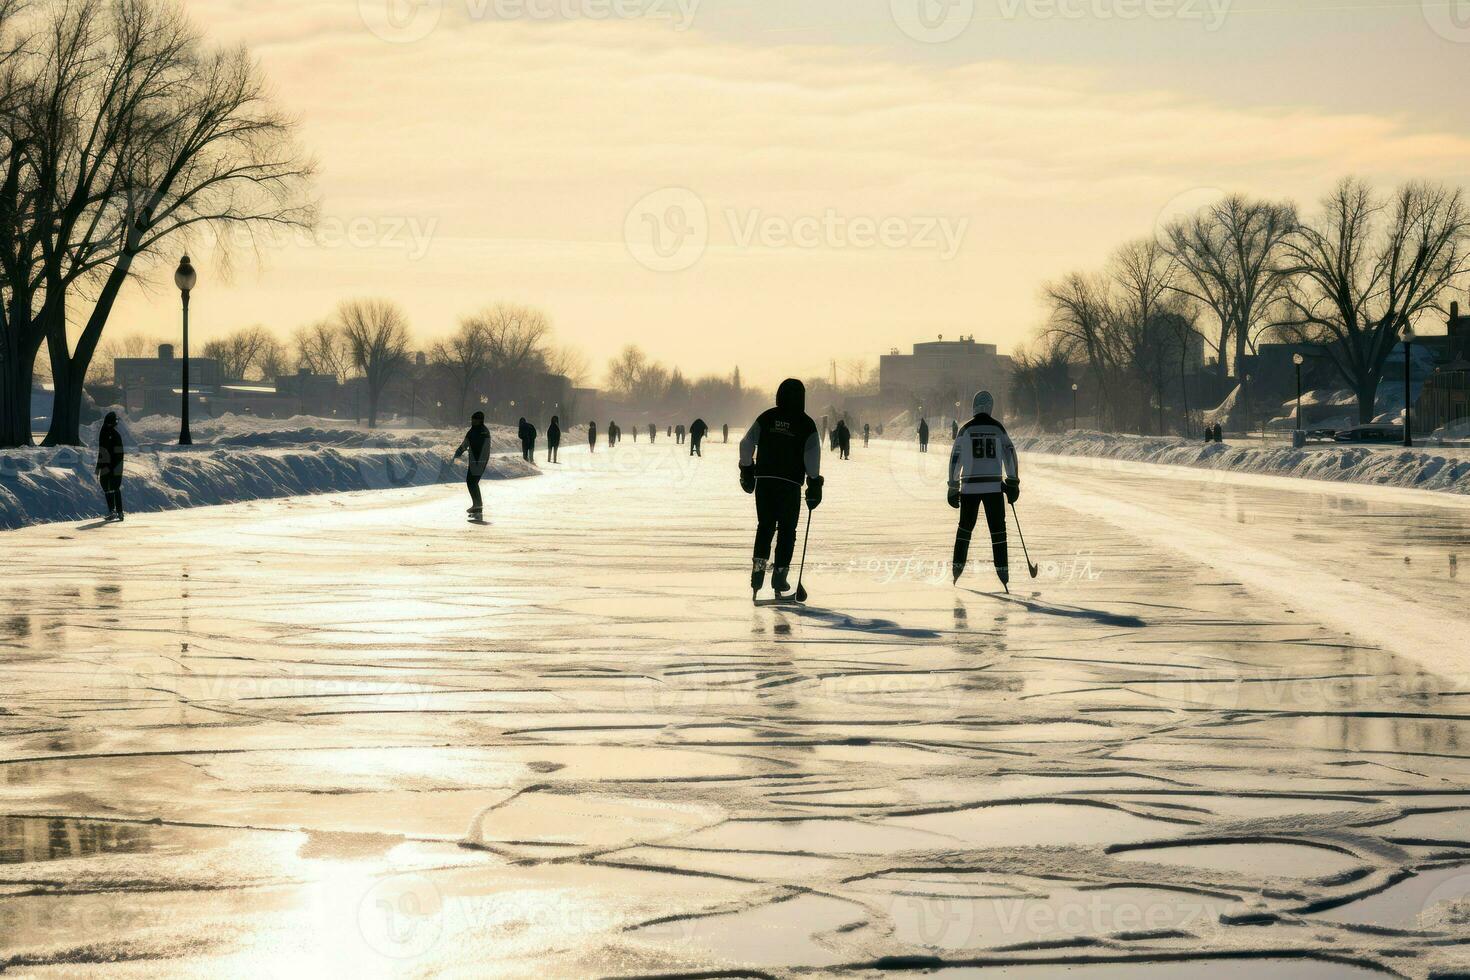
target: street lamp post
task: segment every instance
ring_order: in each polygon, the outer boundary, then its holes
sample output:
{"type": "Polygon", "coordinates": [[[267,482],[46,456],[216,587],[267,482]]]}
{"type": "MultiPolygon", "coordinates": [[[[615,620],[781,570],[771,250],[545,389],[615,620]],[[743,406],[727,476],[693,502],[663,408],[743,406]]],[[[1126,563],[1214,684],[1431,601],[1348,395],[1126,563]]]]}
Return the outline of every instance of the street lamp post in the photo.
{"type": "Polygon", "coordinates": [[[1404,349],[1404,380],[1405,390],[1404,425],[1403,446],[1407,448],[1413,447],[1411,408],[1412,407],[1411,382],[1412,346],[1414,335],[1412,325],[1406,322],[1401,333],[1404,349]]]}
{"type": "Polygon", "coordinates": [[[1243,407],[1242,434],[1249,437],[1251,429],[1250,394],[1250,384],[1252,380],[1252,374],[1246,374],[1244,377],[1244,383],[1242,387],[1243,407]]]}
{"type": "Polygon", "coordinates": [[[1074,382],[1071,387],[1073,398],[1073,424],[1072,428],[1075,430],[1078,424],[1078,397],[1079,385],[1074,382]]]}
{"type": "Polygon", "coordinates": [[[197,273],[191,263],[188,255],[183,255],[175,274],[175,282],[181,293],[182,303],[182,383],[180,445],[192,445],[192,440],[189,423],[189,385],[189,315],[190,295],[197,282],[197,273]]]}
{"type": "Polygon", "coordinates": [[[1293,354],[1293,363],[1295,367],[1296,382],[1295,428],[1299,431],[1302,427],[1301,407],[1302,391],[1302,385],[1301,374],[1304,358],[1300,352],[1293,354]]]}

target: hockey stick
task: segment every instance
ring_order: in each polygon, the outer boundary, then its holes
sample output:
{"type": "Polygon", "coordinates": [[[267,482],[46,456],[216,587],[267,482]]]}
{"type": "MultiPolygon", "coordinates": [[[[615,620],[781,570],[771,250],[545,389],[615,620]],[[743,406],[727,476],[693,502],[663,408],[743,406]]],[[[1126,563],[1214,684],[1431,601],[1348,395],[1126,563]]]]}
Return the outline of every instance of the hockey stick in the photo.
{"type": "Polygon", "coordinates": [[[1029,557],[1029,550],[1027,549],[1019,518],[1012,501],[1010,504],[1012,513],[1016,524],[1018,535],[1021,541],[1025,558],[1030,576],[1033,579],[1037,578],[1039,571],[1038,566],[1032,563],[1029,557]]]}
{"type": "Polygon", "coordinates": [[[802,579],[804,575],[804,568],[810,536],[810,529],[813,513],[812,509],[808,508],[808,518],[803,547],[802,559],[799,571],[798,584],[794,596],[797,602],[802,603],[807,602],[808,595],[802,583],[802,579]]]}

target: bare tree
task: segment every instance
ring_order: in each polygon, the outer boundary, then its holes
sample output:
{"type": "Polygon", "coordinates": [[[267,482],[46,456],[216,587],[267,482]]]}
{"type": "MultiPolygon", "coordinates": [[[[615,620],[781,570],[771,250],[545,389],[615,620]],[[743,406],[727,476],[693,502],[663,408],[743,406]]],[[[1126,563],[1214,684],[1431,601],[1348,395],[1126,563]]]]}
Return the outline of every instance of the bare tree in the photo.
{"type": "MultiPolygon", "coordinates": [[[[22,58],[12,99],[0,94],[7,168],[0,186],[0,288],[5,289],[4,347],[24,356],[46,343],[57,392],[48,444],[78,442],[82,384],[118,296],[128,279],[173,264],[160,254],[167,241],[237,227],[308,224],[314,213],[303,195],[312,167],[293,146],[294,125],[273,107],[255,64],[244,50],[212,52],[174,6],[161,0],[115,0],[106,4],[59,0],[41,14],[42,24],[22,58]],[[73,342],[67,326],[80,325],[73,342]]],[[[0,372],[6,375],[0,405],[0,443],[30,440],[16,419],[27,360],[7,356],[0,372]]]]}
{"type": "Polygon", "coordinates": [[[484,332],[487,345],[489,370],[493,378],[504,378],[531,371],[544,370],[551,324],[542,312],[533,308],[509,303],[499,303],[466,319],[484,332]]]}
{"type": "Polygon", "coordinates": [[[274,372],[284,360],[280,342],[264,327],[259,325],[240,329],[202,345],[202,356],[217,360],[223,378],[230,380],[247,380],[253,374],[258,378],[275,377],[274,372]]]}
{"type": "Polygon", "coordinates": [[[351,354],[344,335],[339,325],[330,321],[322,321],[296,329],[291,339],[296,367],[314,374],[334,376],[339,381],[345,380],[352,366],[351,354]]]}
{"type": "Polygon", "coordinates": [[[1214,339],[1206,338],[1216,353],[1218,374],[1222,383],[1228,376],[1232,340],[1236,366],[1253,343],[1285,281],[1277,265],[1283,245],[1298,225],[1295,205],[1250,199],[1242,195],[1232,195],[1167,227],[1163,243],[1181,271],[1170,287],[1203,305],[1213,314],[1219,326],[1214,339]]]}
{"type": "Polygon", "coordinates": [[[1299,229],[1287,242],[1282,273],[1290,277],[1284,297],[1285,314],[1276,326],[1287,338],[1321,345],[1324,353],[1357,397],[1359,422],[1371,422],[1384,365],[1404,326],[1435,309],[1442,294],[1470,270],[1470,219],[1461,190],[1415,181],[1400,187],[1390,202],[1381,201],[1364,181],[1349,177],[1324,199],[1321,215],[1299,229]]]}
{"type": "Polygon", "coordinates": [[[368,427],[376,427],[379,402],[384,389],[409,365],[410,337],[405,314],[397,305],[386,299],[347,301],[338,308],[338,320],[353,364],[362,376],[368,399],[368,427]]]}
{"type": "Polygon", "coordinates": [[[450,388],[454,396],[455,416],[464,416],[473,390],[487,380],[491,364],[490,339],[484,322],[475,316],[463,320],[454,335],[433,345],[428,356],[431,366],[450,388]]]}
{"type": "Polygon", "coordinates": [[[154,354],[166,342],[159,338],[139,333],[110,337],[99,346],[88,378],[89,382],[115,383],[114,362],[120,358],[144,358],[154,354]]]}

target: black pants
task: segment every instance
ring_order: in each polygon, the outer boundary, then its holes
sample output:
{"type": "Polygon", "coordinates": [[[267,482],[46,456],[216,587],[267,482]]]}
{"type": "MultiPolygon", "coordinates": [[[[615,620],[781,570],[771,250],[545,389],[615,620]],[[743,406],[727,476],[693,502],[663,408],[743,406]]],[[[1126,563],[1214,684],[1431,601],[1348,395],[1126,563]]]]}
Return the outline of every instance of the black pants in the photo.
{"type": "Polygon", "coordinates": [[[548,462],[554,462],[558,460],[559,444],[559,439],[557,440],[548,440],[548,462]]]}
{"type": "Polygon", "coordinates": [[[953,560],[956,569],[962,568],[967,560],[972,534],[978,519],[979,511],[983,505],[991,538],[994,562],[997,569],[1008,569],[1008,547],[1005,508],[1005,497],[1003,493],[987,493],[983,494],[962,494],[959,524],[954,545],[953,560]]]}
{"type": "Polygon", "coordinates": [[[698,455],[702,456],[701,445],[702,441],[702,437],[692,437],[690,455],[698,455]]]}
{"type": "Polygon", "coordinates": [[[476,473],[471,470],[467,475],[466,483],[472,504],[477,509],[482,508],[483,504],[479,485],[483,474],[476,473]]]}
{"type": "Polygon", "coordinates": [[[928,441],[923,439],[920,443],[920,449],[921,453],[928,453],[928,441]]]}
{"type": "Polygon", "coordinates": [[[103,471],[98,474],[100,484],[103,491],[109,514],[121,514],[123,509],[121,490],[122,476],[121,472],[111,473],[103,471]]]}
{"type": "Polygon", "coordinates": [[[523,443],[523,458],[527,461],[534,462],[534,458],[535,440],[525,440],[523,443]]]}
{"type": "Polygon", "coordinates": [[[767,478],[758,480],[755,493],[758,522],[753,557],[756,561],[764,561],[769,557],[773,535],[776,541],[774,567],[789,568],[793,556],[802,497],[800,485],[785,480],[767,478]]]}

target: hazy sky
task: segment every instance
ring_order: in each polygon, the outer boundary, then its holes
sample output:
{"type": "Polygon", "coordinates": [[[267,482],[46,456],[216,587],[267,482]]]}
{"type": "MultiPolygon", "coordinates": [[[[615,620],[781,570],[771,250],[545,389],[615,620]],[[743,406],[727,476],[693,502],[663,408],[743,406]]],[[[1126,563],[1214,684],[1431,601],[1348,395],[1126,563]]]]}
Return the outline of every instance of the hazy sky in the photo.
{"type": "MultiPolygon", "coordinates": [[[[287,240],[236,266],[226,281],[206,257],[192,312],[203,337],[258,322],[282,332],[328,314],[341,298],[382,295],[402,303],[423,338],[449,332],[461,314],[502,299],[536,305],[601,367],[628,340],[692,373],[742,371],[762,383],[941,335],[971,334],[1009,350],[1041,321],[1038,289],[1044,279],[1102,262],[1113,246],[1226,189],[1311,201],[1350,171],[1383,183],[1424,176],[1470,186],[1470,0],[576,0],[186,0],[186,9],[216,40],[250,44],[319,161],[324,223],[318,241],[287,240]]],[[[176,331],[172,291],[130,291],[112,330],[176,331]]]]}

